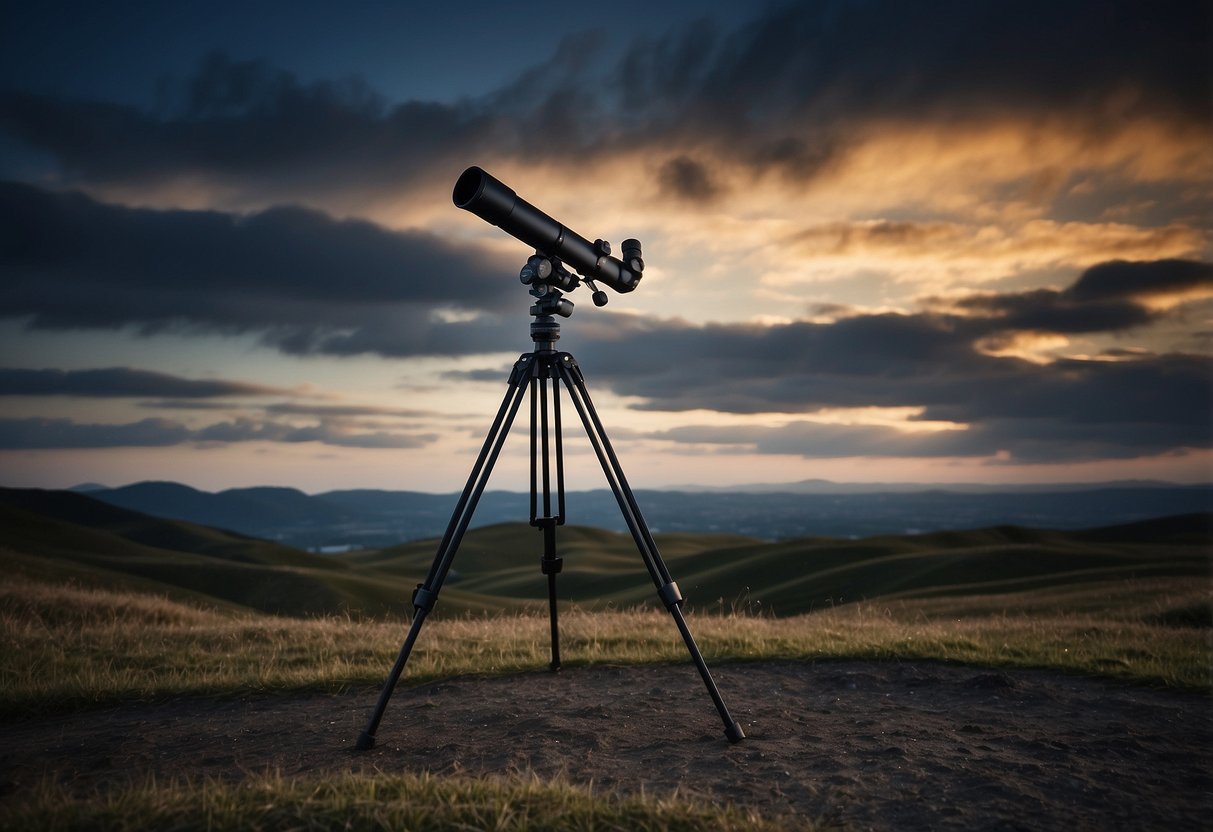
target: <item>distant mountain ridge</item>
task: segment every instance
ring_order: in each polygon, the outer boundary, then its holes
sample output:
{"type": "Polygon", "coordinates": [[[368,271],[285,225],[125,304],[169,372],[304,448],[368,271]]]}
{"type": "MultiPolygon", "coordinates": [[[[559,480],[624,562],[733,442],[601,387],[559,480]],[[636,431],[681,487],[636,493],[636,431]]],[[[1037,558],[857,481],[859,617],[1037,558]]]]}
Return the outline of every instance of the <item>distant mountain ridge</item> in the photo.
{"type": "Polygon", "coordinates": [[[226,490],[216,493],[201,491],[179,483],[148,481],[108,490],[87,492],[89,496],[126,508],[157,516],[188,521],[219,528],[255,534],[257,530],[308,523],[316,525],[334,525],[349,520],[349,512],[336,505],[332,505],[322,498],[310,496],[296,489],[284,487],[258,487],[226,490]]]}
{"type": "MultiPolygon", "coordinates": [[[[1010,524],[1059,529],[1077,529],[1213,510],[1213,486],[1131,482],[1098,486],[1017,486],[995,491],[955,492],[938,485],[898,491],[814,491],[822,481],[805,481],[802,492],[638,490],[636,500],[653,530],[731,533],[772,540],[816,535],[838,537],[912,533],[1010,524]]],[[[339,545],[384,546],[404,541],[442,536],[458,495],[370,489],[339,490],[312,495],[287,487],[238,488],[211,493],[173,482],[142,482],[118,488],[88,491],[90,497],[150,515],[195,523],[308,548],[339,545]]],[[[619,531],[626,530],[612,494],[603,489],[568,493],[568,523],[619,531]]],[[[529,495],[517,492],[493,491],[484,493],[473,520],[473,527],[528,520],[529,495]]]]}
{"type": "Polygon", "coordinates": [[[724,486],[685,485],[673,486],[664,490],[688,493],[807,494],[856,494],[942,492],[981,494],[1060,493],[1080,491],[1132,488],[1211,488],[1213,484],[1181,484],[1158,480],[1123,480],[1096,482],[1000,484],[969,483],[865,482],[850,483],[819,479],[808,479],[789,483],[754,483],[724,486]]]}

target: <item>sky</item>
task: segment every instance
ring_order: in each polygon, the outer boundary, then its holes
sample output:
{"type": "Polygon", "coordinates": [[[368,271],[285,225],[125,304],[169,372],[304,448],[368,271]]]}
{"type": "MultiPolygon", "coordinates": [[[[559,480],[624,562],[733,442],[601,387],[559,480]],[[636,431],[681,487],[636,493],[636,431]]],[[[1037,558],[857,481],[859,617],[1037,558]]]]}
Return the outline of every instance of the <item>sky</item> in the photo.
{"type": "MultiPolygon", "coordinates": [[[[468,475],[518,355],[529,350],[530,297],[516,276],[532,250],[452,203],[450,190],[464,168],[477,164],[584,238],[643,242],[646,267],[640,286],[597,309],[582,287],[558,345],[574,354],[633,488],[792,482],[1048,483],[1147,479],[1213,482],[1213,106],[1210,5],[1203,2],[1073,2],[554,3],[209,2],[5,3],[0,28],[0,485],[44,487],[174,480],[208,490],[257,485],[456,491],[468,475]]],[[[527,489],[526,415],[508,441],[489,488],[527,489]]],[[[578,424],[565,419],[569,488],[605,485],[578,424]]]]}

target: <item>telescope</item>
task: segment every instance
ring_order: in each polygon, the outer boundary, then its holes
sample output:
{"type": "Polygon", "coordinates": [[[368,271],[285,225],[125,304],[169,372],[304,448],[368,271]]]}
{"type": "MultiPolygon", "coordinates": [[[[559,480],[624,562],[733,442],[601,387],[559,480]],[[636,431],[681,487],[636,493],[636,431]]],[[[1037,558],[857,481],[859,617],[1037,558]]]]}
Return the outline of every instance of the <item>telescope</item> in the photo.
{"type": "Polygon", "coordinates": [[[609,243],[601,239],[591,243],[554,220],[475,165],[462,172],[451,194],[456,207],[469,211],[535,249],[519,276],[537,302],[530,307],[532,351],[522,355],[509,371],[507,390],[455,509],[426,578],[411,595],[414,612],[410,627],[367,725],[355,744],[358,750],[370,750],[387,705],[409,659],[423,622],[436,604],[438,596],[524,398],[530,401],[530,525],[544,532],[540,571],[547,578],[552,671],[560,670],[557,580],[564,559],[557,555],[556,528],[566,523],[561,405],[562,388],[575,409],[660,599],[671,615],[723,723],[727,740],[738,743],[746,734],[728,710],[682,613],[683,597],[664,562],[590,397],[580,365],[570,353],[556,350],[561,317],[569,318],[574,304],[561,296],[584,282],[593,289],[595,306],[605,305],[608,296],[592,282],[598,280],[620,293],[635,290],[644,268],[639,241],[630,238],[622,244],[622,261],[611,256],[609,243]]]}
{"type": "MultiPolygon", "coordinates": [[[[518,196],[513,190],[477,166],[465,169],[454,185],[452,198],[456,207],[469,211],[487,222],[500,228],[548,258],[555,258],[572,267],[595,292],[594,304],[601,306],[606,303],[606,296],[595,288],[594,281],[598,281],[621,293],[632,292],[640,281],[644,267],[640,242],[632,238],[622,243],[622,260],[611,256],[611,246],[607,241],[599,239],[591,243],[518,196]]],[[[523,281],[528,282],[525,269],[523,281]]]]}

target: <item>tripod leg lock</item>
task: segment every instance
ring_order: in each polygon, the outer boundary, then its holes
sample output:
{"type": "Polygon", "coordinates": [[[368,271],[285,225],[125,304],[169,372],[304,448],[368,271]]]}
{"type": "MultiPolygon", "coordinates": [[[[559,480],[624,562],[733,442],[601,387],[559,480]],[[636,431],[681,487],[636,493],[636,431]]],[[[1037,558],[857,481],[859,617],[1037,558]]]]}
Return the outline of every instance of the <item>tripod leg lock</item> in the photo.
{"type": "Polygon", "coordinates": [[[676,606],[681,606],[684,601],[683,597],[676,583],[672,581],[659,588],[658,594],[667,609],[671,609],[676,606]]]}
{"type": "Polygon", "coordinates": [[[512,386],[517,386],[528,380],[533,372],[534,362],[534,357],[530,354],[524,354],[515,364],[512,369],[508,384],[512,386]]]}
{"type": "Polygon", "coordinates": [[[418,584],[413,593],[412,602],[415,608],[419,610],[424,610],[428,613],[432,610],[437,599],[437,593],[429,590],[425,588],[424,584],[418,584]]]}
{"type": "Polygon", "coordinates": [[[562,571],[563,558],[550,558],[543,555],[540,559],[542,574],[556,574],[562,571]]]}

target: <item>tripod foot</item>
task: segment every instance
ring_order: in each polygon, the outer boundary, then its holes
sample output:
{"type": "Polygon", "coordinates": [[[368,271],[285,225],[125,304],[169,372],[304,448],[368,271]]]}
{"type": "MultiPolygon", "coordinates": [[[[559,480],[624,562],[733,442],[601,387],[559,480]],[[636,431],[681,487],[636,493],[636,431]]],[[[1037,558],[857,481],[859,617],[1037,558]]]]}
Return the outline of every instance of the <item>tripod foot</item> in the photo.
{"type": "Polygon", "coordinates": [[[733,721],[731,725],[726,728],[724,732],[730,743],[736,743],[745,738],[744,732],[738,722],[733,721]]]}
{"type": "Polygon", "coordinates": [[[363,751],[371,749],[375,743],[375,736],[365,731],[359,735],[355,748],[357,751],[363,751]]]}

